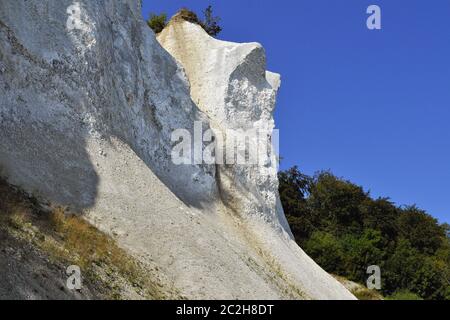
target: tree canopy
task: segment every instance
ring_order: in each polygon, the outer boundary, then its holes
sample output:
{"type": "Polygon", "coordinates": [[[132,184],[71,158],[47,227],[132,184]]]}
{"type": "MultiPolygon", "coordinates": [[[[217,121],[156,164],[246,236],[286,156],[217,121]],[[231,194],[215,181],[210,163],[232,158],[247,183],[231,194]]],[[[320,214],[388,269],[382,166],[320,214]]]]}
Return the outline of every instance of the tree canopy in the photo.
{"type": "MultiPolygon", "coordinates": [[[[210,36],[215,37],[222,31],[222,27],[219,24],[221,19],[213,14],[213,9],[210,4],[203,12],[204,17],[203,21],[199,19],[196,13],[186,8],[180,9],[178,16],[187,21],[200,25],[210,36]]],[[[147,22],[148,26],[157,34],[161,32],[165,28],[167,24],[167,14],[165,13],[158,14],[150,13],[147,22]]]]}
{"type": "Polygon", "coordinates": [[[329,172],[320,172],[312,177],[301,173],[297,166],[279,173],[280,186],[279,190],[285,213],[297,242],[313,259],[327,271],[364,284],[369,276],[365,273],[369,265],[379,265],[382,273],[382,293],[387,296],[397,297],[419,297],[423,299],[450,299],[450,240],[449,236],[450,226],[446,224],[440,225],[436,219],[415,206],[398,207],[387,198],[374,199],[363,188],[336,176],[329,172]]]}
{"type": "Polygon", "coordinates": [[[167,23],[167,14],[163,13],[160,14],[150,13],[149,18],[147,21],[148,26],[157,34],[161,32],[165,27],[167,23]]]}

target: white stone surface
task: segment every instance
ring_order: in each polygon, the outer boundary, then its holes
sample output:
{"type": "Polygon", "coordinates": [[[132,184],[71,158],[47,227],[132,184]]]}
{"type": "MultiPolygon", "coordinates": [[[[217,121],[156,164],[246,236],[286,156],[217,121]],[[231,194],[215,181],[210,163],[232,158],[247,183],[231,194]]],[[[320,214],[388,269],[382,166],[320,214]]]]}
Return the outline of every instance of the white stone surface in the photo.
{"type": "Polygon", "coordinates": [[[216,43],[194,25],[183,23],[180,32],[191,33],[195,42],[189,48],[206,52],[192,52],[194,66],[182,61],[190,80],[192,99],[183,67],[161,47],[141,17],[139,0],[74,1],[18,0],[0,2],[0,169],[10,182],[53,202],[84,212],[87,219],[115,237],[118,243],[146,263],[158,266],[164,279],[188,298],[269,299],[298,298],[327,299],[352,299],[352,295],[304,254],[292,239],[276,194],[276,172],[273,166],[250,169],[238,167],[226,169],[212,165],[175,166],[170,160],[170,134],[174,129],[183,128],[193,131],[194,121],[201,121],[217,130],[233,127],[259,126],[273,128],[272,112],[279,80],[275,74],[266,74],[262,48],[255,44],[240,45],[216,43]],[[80,8],[81,29],[72,29],[68,21],[75,13],[67,8],[80,8]],[[199,76],[192,76],[193,69],[199,76]]]}
{"type": "MultiPolygon", "coordinates": [[[[185,21],[179,14],[172,18],[167,27],[156,38],[183,66],[189,79],[192,98],[209,117],[211,129],[226,136],[227,129],[244,130],[259,129],[271,136],[274,127],[273,114],[277,91],[280,85],[280,75],[266,71],[266,61],[264,49],[257,43],[245,43],[241,44],[223,41],[212,38],[197,24],[185,21]]],[[[269,253],[275,263],[279,264],[286,278],[308,296],[314,298],[351,298],[350,294],[336,281],[315,264],[295,243],[280,203],[278,192],[277,163],[273,152],[267,155],[259,151],[259,157],[270,156],[264,165],[216,165],[221,198],[230,214],[237,214],[245,223],[247,228],[253,232],[255,238],[269,253]]]]}

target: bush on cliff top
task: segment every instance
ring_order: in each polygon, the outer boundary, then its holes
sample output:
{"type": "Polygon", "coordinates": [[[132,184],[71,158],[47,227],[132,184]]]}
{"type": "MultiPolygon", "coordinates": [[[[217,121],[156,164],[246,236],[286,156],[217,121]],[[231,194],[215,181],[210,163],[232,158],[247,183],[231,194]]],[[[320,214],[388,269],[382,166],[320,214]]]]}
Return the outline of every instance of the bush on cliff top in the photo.
{"type": "MultiPolygon", "coordinates": [[[[213,10],[211,4],[203,11],[204,19],[202,22],[198,17],[197,14],[187,8],[183,8],[178,12],[176,16],[178,19],[182,19],[186,21],[200,25],[210,36],[215,37],[222,31],[222,27],[219,25],[220,17],[213,15],[213,10]]],[[[149,20],[148,18],[147,23],[152,30],[157,34],[161,32],[165,28],[167,24],[167,14],[163,13],[160,14],[150,13],[149,20]]]]}
{"type": "Polygon", "coordinates": [[[295,167],[279,174],[281,200],[292,231],[298,243],[307,253],[327,271],[360,283],[366,283],[368,276],[366,272],[368,266],[377,265],[381,267],[382,293],[395,299],[418,297],[425,299],[450,299],[450,226],[445,224],[440,225],[437,220],[415,206],[399,207],[386,198],[373,198],[359,186],[335,176],[329,172],[321,172],[312,177],[303,174],[295,167]]]}
{"type": "Polygon", "coordinates": [[[159,14],[159,15],[152,13],[151,12],[149,18],[147,21],[148,26],[157,34],[161,32],[165,27],[167,23],[167,15],[164,13],[159,14]]]}

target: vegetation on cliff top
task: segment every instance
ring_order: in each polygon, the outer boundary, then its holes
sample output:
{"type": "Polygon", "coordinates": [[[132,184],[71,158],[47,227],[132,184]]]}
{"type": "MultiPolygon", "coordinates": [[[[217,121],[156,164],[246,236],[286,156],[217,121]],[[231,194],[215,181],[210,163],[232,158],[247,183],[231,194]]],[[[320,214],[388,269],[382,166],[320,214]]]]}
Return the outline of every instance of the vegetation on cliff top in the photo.
{"type": "Polygon", "coordinates": [[[161,32],[165,27],[167,24],[167,14],[163,13],[160,14],[150,13],[149,17],[147,21],[148,26],[157,34],[161,32]]]}

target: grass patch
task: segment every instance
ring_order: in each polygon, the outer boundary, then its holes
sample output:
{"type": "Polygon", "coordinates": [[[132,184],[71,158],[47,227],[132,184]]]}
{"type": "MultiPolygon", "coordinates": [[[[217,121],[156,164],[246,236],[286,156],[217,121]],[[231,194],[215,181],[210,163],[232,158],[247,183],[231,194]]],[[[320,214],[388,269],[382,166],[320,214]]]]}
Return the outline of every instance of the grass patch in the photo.
{"type": "Polygon", "coordinates": [[[359,300],[383,300],[385,299],[381,293],[380,295],[380,292],[376,290],[371,290],[362,284],[351,281],[344,277],[332,274],[333,277],[337,280],[343,285],[359,300]]]}
{"type": "Polygon", "coordinates": [[[378,292],[374,290],[370,290],[366,288],[360,288],[351,291],[354,296],[359,300],[384,300],[383,296],[378,293],[378,292]]]}
{"type": "Polygon", "coordinates": [[[123,298],[124,292],[133,292],[133,296],[149,299],[163,299],[167,298],[160,283],[152,279],[151,272],[118,246],[113,239],[90,224],[79,215],[69,214],[64,208],[44,209],[36,199],[11,186],[5,181],[0,179],[0,230],[8,233],[17,238],[24,239],[46,254],[51,261],[61,262],[65,265],[76,265],[80,267],[84,278],[104,292],[106,299],[116,299],[123,298]]]}

